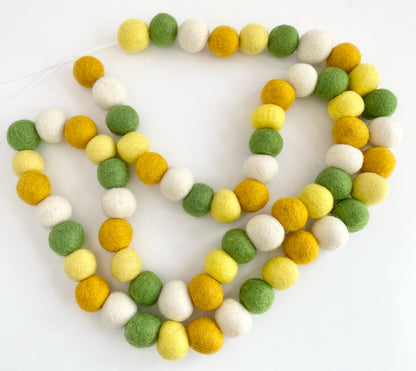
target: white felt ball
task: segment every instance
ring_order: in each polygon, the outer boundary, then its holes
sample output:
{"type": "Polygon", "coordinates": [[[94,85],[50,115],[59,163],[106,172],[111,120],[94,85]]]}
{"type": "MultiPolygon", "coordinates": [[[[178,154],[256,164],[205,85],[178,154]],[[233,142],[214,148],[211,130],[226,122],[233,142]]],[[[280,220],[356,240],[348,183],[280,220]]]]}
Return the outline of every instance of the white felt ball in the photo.
{"type": "Polygon", "coordinates": [[[272,216],[264,214],[260,214],[255,216],[249,220],[246,226],[246,232],[249,238],[256,248],[261,251],[269,251],[275,249],[281,245],[283,241],[285,234],[284,229],[278,220],[272,216]]]}
{"type": "Polygon", "coordinates": [[[124,84],[119,80],[113,77],[109,76],[104,76],[96,81],[93,86],[92,91],[92,96],[94,101],[98,106],[104,110],[109,110],[115,106],[124,104],[127,94],[124,84]]]}
{"type": "Polygon", "coordinates": [[[273,157],[268,155],[252,154],[245,161],[243,167],[243,173],[246,178],[253,179],[265,184],[269,182],[274,179],[277,174],[279,169],[277,160],[273,157]]]}
{"type": "Polygon", "coordinates": [[[298,57],[301,62],[311,64],[317,64],[322,62],[328,57],[331,52],[333,43],[331,36],[327,32],[320,30],[310,30],[301,36],[296,52],[298,57]]]}
{"type": "Polygon", "coordinates": [[[315,221],[311,228],[312,233],[317,240],[320,248],[327,250],[334,250],[343,247],[347,244],[349,237],[349,233],[347,228],[345,224],[339,219],[333,216],[326,216],[316,221],[315,221]]]}
{"type": "Polygon", "coordinates": [[[327,166],[331,167],[335,167],[340,169],[344,171],[350,175],[354,174],[360,170],[362,166],[363,162],[363,156],[362,152],[358,149],[349,145],[343,144],[335,144],[329,148],[326,154],[325,159],[327,166]]]}
{"type": "Polygon", "coordinates": [[[401,142],[403,134],[401,125],[390,117],[379,117],[369,122],[368,127],[370,134],[370,142],[372,146],[380,146],[390,148],[394,147],[401,142]]]}
{"type": "Polygon", "coordinates": [[[107,298],[101,310],[102,320],[108,325],[114,328],[123,328],[137,312],[137,306],[133,300],[126,294],[122,292],[112,292],[107,298]]]}
{"type": "Polygon", "coordinates": [[[314,91],[317,83],[318,77],[317,71],[315,69],[312,65],[304,63],[299,63],[294,65],[288,70],[285,78],[287,82],[289,82],[295,90],[296,94],[296,97],[306,97],[312,94],[314,91]]]}
{"type": "Polygon", "coordinates": [[[36,206],[36,216],[40,224],[48,228],[51,228],[58,224],[70,219],[72,215],[72,208],[70,203],[64,198],[60,196],[55,196],[53,195],[46,198],[36,206]]]}
{"type": "Polygon", "coordinates": [[[183,22],[179,28],[177,37],[180,47],[185,51],[189,53],[196,53],[202,50],[206,46],[209,35],[209,30],[208,26],[204,21],[197,19],[188,19],[183,22]]]}
{"type": "Polygon", "coordinates": [[[35,120],[36,131],[39,135],[41,139],[48,143],[56,143],[60,142],[64,140],[64,128],[67,121],[67,116],[63,111],[53,108],[49,108],[41,111],[37,116],[35,120]]]}
{"type": "Polygon", "coordinates": [[[179,166],[175,166],[169,168],[164,175],[161,180],[160,184],[160,188],[163,195],[168,199],[172,201],[177,201],[181,200],[187,196],[191,189],[194,183],[194,177],[191,171],[187,168],[179,166]]]}
{"type": "Polygon", "coordinates": [[[134,195],[131,191],[126,188],[113,188],[106,191],[105,192],[102,198],[102,208],[105,215],[110,218],[117,218],[124,219],[129,217],[133,215],[136,209],[137,204],[136,199],[134,195]]]}
{"type": "Polygon", "coordinates": [[[222,303],[215,313],[215,320],[221,331],[225,336],[230,337],[235,337],[242,336],[250,330],[252,326],[252,317],[250,313],[237,301],[231,298],[226,298],[222,303]]]}
{"type": "Polygon", "coordinates": [[[193,311],[193,306],[188,290],[186,283],[182,281],[170,281],[164,285],[159,296],[158,301],[158,306],[159,310],[164,317],[170,320],[181,322],[185,320],[191,316],[193,311]]]}

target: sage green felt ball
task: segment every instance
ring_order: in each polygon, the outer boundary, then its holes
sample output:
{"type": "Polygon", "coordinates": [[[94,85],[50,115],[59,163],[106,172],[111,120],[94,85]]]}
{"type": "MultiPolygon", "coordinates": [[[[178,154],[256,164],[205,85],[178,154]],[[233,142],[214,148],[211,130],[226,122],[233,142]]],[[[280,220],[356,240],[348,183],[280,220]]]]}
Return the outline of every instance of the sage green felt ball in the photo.
{"type": "Polygon", "coordinates": [[[249,279],[241,286],[239,296],[241,304],[251,313],[256,314],[260,314],[266,312],[271,306],[273,302],[274,298],[274,293],[272,288],[269,284],[264,281],[260,279],[249,279]]]}
{"type": "Polygon", "coordinates": [[[369,218],[369,213],[367,208],[365,204],[353,198],[349,198],[341,201],[332,209],[332,214],[337,217],[346,225],[349,232],[355,232],[359,231],[365,227],[368,222],[369,218]]]}
{"type": "Polygon", "coordinates": [[[281,25],[272,29],[269,35],[268,48],[270,53],[278,57],[284,57],[289,55],[293,53],[296,49],[298,45],[299,41],[299,35],[297,30],[293,27],[289,25],[281,25]]]}
{"type": "Polygon", "coordinates": [[[130,282],[129,287],[129,294],[134,301],[139,305],[144,306],[150,306],[156,303],[163,286],[161,281],[158,276],[154,273],[150,271],[143,271],[135,278],[130,282]]]}
{"type": "Polygon", "coordinates": [[[150,313],[142,312],[135,315],[127,324],[124,331],[124,335],[127,342],[131,345],[138,348],[144,348],[149,347],[156,343],[162,322],[160,318],[150,313]]]}
{"type": "Polygon", "coordinates": [[[213,189],[207,185],[200,183],[195,183],[188,195],[184,199],[182,204],[184,211],[193,216],[199,217],[207,214],[210,208],[210,207],[214,193],[213,189]]]}
{"type": "Polygon", "coordinates": [[[278,155],[281,151],[283,147],[283,140],[280,134],[277,130],[269,128],[263,128],[255,131],[251,136],[249,142],[249,148],[253,154],[260,154],[269,155],[274,157],[278,155]]]}
{"type": "Polygon", "coordinates": [[[149,25],[149,36],[154,45],[163,47],[171,45],[175,40],[177,35],[178,27],[177,23],[174,17],[168,14],[164,13],[159,13],[152,19],[149,25]]]}
{"type": "Polygon", "coordinates": [[[100,163],[97,169],[97,176],[100,183],[105,189],[117,188],[126,186],[129,179],[129,169],[127,164],[123,160],[116,158],[111,158],[100,163]]]}
{"type": "Polygon", "coordinates": [[[136,131],[139,125],[139,117],[136,111],[131,107],[127,105],[120,105],[114,107],[107,113],[106,118],[106,123],[110,131],[115,134],[121,136],[126,134],[130,132],[136,131]]]}
{"type": "Polygon", "coordinates": [[[349,80],[347,73],[343,70],[339,68],[335,67],[327,67],[319,73],[318,78],[317,84],[314,92],[316,96],[322,99],[326,100],[330,100],[334,98],[342,93],[348,88],[349,80]]]}
{"type": "Polygon", "coordinates": [[[334,167],[328,167],[319,173],[315,181],[315,183],[323,186],[329,190],[333,196],[334,200],[341,200],[346,198],[350,195],[352,188],[352,181],[349,175],[344,171],[334,167]]]}
{"type": "Polygon", "coordinates": [[[7,141],[11,147],[17,151],[26,150],[35,150],[38,146],[40,142],[40,138],[37,132],[35,127],[35,123],[29,120],[20,120],[12,123],[9,127],[7,131],[7,141]]]}
{"type": "Polygon", "coordinates": [[[364,112],[362,114],[363,117],[370,120],[374,119],[378,117],[384,117],[392,115],[396,109],[397,105],[397,97],[390,90],[386,89],[376,89],[364,96],[363,98],[365,106],[364,112]]]}
{"type": "Polygon", "coordinates": [[[222,243],[222,247],[237,263],[242,264],[246,263],[252,260],[256,253],[256,249],[249,238],[246,233],[243,229],[231,229],[223,236],[222,243]]]}
{"type": "Polygon", "coordinates": [[[84,233],[83,229],[80,224],[74,221],[64,221],[54,227],[51,231],[49,235],[49,245],[52,250],[57,254],[61,256],[66,256],[79,249],[82,247],[84,240],[84,233]]]}

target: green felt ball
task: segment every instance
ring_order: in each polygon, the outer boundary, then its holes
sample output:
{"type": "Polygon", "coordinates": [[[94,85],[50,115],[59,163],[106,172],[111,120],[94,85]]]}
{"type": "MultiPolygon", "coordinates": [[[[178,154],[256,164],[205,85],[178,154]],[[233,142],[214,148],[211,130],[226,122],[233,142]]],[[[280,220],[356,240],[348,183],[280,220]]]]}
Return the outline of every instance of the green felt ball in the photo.
{"type": "Polygon", "coordinates": [[[270,128],[262,128],[255,131],[251,136],[249,142],[249,148],[253,154],[260,154],[269,155],[274,157],[278,155],[281,151],[283,147],[283,140],[280,134],[277,130],[270,128]]]}
{"type": "Polygon", "coordinates": [[[52,250],[57,254],[61,256],[66,256],[79,249],[82,247],[84,240],[84,233],[83,229],[80,224],[74,221],[64,221],[54,227],[51,231],[49,235],[49,245],[52,250]]]}
{"type": "Polygon", "coordinates": [[[97,169],[97,176],[100,183],[105,189],[117,188],[126,186],[129,179],[129,169],[127,164],[123,160],[116,158],[111,158],[100,163],[97,169]]]}
{"type": "Polygon", "coordinates": [[[369,213],[367,208],[364,203],[355,199],[351,198],[343,200],[336,204],[332,211],[332,214],[342,220],[342,221],[347,227],[349,232],[354,232],[359,231],[365,227],[368,222],[369,218],[369,213]]]}
{"type": "Polygon", "coordinates": [[[175,40],[177,35],[178,27],[177,23],[174,17],[168,14],[164,13],[159,13],[152,19],[149,25],[149,36],[152,42],[157,46],[168,46],[172,44],[175,40]]]}
{"type": "Polygon", "coordinates": [[[158,276],[154,273],[150,271],[143,271],[135,278],[130,282],[129,287],[129,293],[131,297],[138,305],[145,306],[150,306],[156,303],[163,286],[161,281],[158,276]]]}
{"type": "Polygon", "coordinates": [[[184,211],[193,216],[199,217],[204,215],[208,213],[214,193],[213,189],[207,185],[200,183],[195,183],[188,195],[184,199],[182,204],[184,211]]]}
{"type": "Polygon", "coordinates": [[[7,140],[10,146],[14,149],[18,151],[25,150],[35,150],[38,146],[40,142],[40,138],[37,132],[35,127],[35,123],[29,120],[20,120],[15,122],[10,125],[7,131],[7,140]]]}
{"type": "Polygon", "coordinates": [[[231,229],[223,236],[222,243],[222,247],[237,263],[242,264],[246,263],[252,260],[256,254],[256,249],[243,229],[231,229]]]}
{"type": "Polygon", "coordinates": [[[344,171],[334,167],[328,167],[319,173],[319,174],[314,182],[322,186],[323,186],[329,190],[333,196],[334,200],[341,200],[346,198],[350,195],[352,188],[352,181],[349,175],[344,171]]]}
{"type": "Polygon", "coordinates": [[[241,286],[239,296],[241,304],[251,313],[256,314],[260,314],[266,312],[271,306],[273,302],[274,298],[274,293],[272,288],[269,284],[264,281],[260,279],[249,279],[241,286]]]}
{"type": "Polygon", "coordinates": [[[397,105],[397,97],[390,90],[386,89],[376,89],[363,97],[365,108],[362,114],[364,118],[371,120],[378,117],[383,117],[392,115],[396,109],[397,105]]]}
{"type": "Polygon", "coordinates": [[[293,53],[296,49],[298,45],[299,41],[299,35],[297,30],[293,27],[289,25],[281,25],[272,29],[269,35],[268,48],[270,53],[278,57],[284,57],[289,55],[293,53]]]}
{"type": "Polygon", "coordinates": [[[138,348],[144,348],[149,347],[156,343],[162,322],[160,318],[150,313],[142,312],[135,315],[127,324],[124,331],[124,335],[127,342],[131,345],[138,348]]]}
{"type": "Polygon", "coordinates": [[[139,123],[139,117],[136,111],[131,107],[127,105],[114,106],[107,114],[106,117],[106,123],[110,131],[115,134],[121,136],[133,131],[137,130],[139,123]]]}
{"type": "Polygon", "coordinates": [[[317,84],[314,92],[316,96],[322,99],[330,100],[334,98],[344,92],[348,87],[349,82],[349,78],[346,72],[340,68],[334,67],[327,67],[319,73],[318,78],[317,84]]]}

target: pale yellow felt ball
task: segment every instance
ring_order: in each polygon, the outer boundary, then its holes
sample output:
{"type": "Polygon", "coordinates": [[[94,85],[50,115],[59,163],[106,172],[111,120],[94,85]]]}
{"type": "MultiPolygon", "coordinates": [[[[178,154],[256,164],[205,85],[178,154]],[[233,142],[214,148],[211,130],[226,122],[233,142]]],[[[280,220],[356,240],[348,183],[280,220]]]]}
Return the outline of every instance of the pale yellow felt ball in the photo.
{"type": "Polygon", "coordinates": [[[148,27],[144,21],[137,19],[127,19],[120,25],[117,34],[117,40],[120,47],[124,50],[130,53],[137,53],[147,48],[149,41],[149,34],[148,27]]]}
{"type": "Polygon", "coordinates": [[[363,63],[357,66],[350,72],[349,77],[349,89],[354,91],[361,96],[363,96],[369,93],[377,88],[380,82],[379,72],[376,67],[370,64],[363,63]]]}
{"type": "Polygon", "coordinates": [[[116,146],[114,140],[110,136],[103,134],[96,136],[89,141],[86,147],[86,154],[89,160],[94,163],[98,164],[102,162],[115,156],[116,154],[116,146]]]}
{"type": "Polygon", "coordinates": [[[131,165],[135,164],[138,158],[143,154],[150,150],[150,145],[146,137],[142,133],[136,132],[130,132],[126,134],[121,138],[119,140],[117,144],[117,150],[120,157],[126,162],[131,165]]]}
{"type": "Polygon", "coordinates": [[[189,350],[189,344],[187,332],[185,328],[181,323],[174,321],[166,321],[160,329],[157,342],[157,348],[158,352],[162,358],[173,361],[183,359],[181,358],[185,357],[189,350]]]}
{"type": "Polygon", "coordinates": [[[123,282],[128,282],[134,279],[141,272],[142,268],[142,263],[141,259],[135,249],[130,247],[127,247],[115,253],[112,258],[110,263],[111,273],[118,281],[123,282]]]}
{"type": "Polygon", "coordinates": [[[388,184],[385,178],[375,173],[366,172],[368,173],[362,173],[355,177],[353,181],[352,197],[362,202],[367,206],[375,205],[382,202],[388,196],[389,190],[388,184]]]}
{"type": "Polygon", "coordinates": [[[299,270],[296,264],[290,259],[286,257],[281,256],[277,256],[272,258],[265,263],[262,269],[262,275],[264,280],[275,289],[280,290],[284,290],[290,287],[295,284],[298,278],[299,274],[299,270]]]}
{"type": "Polygon", "coordinates": [[[268,32],[262,25],[252,23],[245,26],[240,32],[240,49],[244,54],[248,54],[253,55],[261,53],[267,46],[268,42],[268,32]]]}
{"type": "Polygon", "coordinates": [[[204,262],[204,266],[205,272],[214,278],[221,283],[225,284],[230,282],[234,279],[237,274],[238,270],[238,266],[235,260],[230,256],[223,250],[219,249],[214,249],[207,255],[204,262]]]}
{"type": "Polygon", "coordinates": [[[364,102],[360,95],[353,91],[346,91],[331,100],[328,105],[328,113],[331,118],[335,121],[346,117],[356,117],[360,115],[364,110],[364,102]]]}
{"type": "Polygon", "coordinates": [[[241,213],[241,207],[239,203],[238,199],[234,192],[230,190],[226,189],[221,189],[214,193],[211,205],[211,213],[214,218],[218,221],[224,223],[230,223],[236,220],[240,217],[241,213]]]}
{"type": "Polygon", "coordinates": [[[92,252],[86,249],[81,248],[75,251],[69,255],[65,257],[63,264],[64,271],[71,280],[79,282],[91,276],[96,273],[97,264],[95,256],[92,252]]]}
{"type": "Polygon", "coordinates": [[[253,128],[257,130],[263,128],[271,128],[276,130],[280,130],[284,124],[285,118],[285,112],[280,106],[273,104],[266,104],[259,106],[252,111],[250,119],[252,124],[253,128]]]}
{"type": "Polygon", "coordinates": [[[326,215],[331,211],[334,202],[333,197],[330,191],[326,188],[320,185],[316,184],[309,184],[301,191],[298,197],[301,202],[307,207],[308,213],[309,218],[313,219],[317,219],[321,218],[326,215]]]}
{"type": "Polygon", "coordinates": [[[42,156],[35,151],[31,150],[23,150],[16,153],[12,160],[12,167],[13,171],[17,176],[21,176],[27,172],[32,171],[42,172],[44,168],[44,162],[42,156]]]}

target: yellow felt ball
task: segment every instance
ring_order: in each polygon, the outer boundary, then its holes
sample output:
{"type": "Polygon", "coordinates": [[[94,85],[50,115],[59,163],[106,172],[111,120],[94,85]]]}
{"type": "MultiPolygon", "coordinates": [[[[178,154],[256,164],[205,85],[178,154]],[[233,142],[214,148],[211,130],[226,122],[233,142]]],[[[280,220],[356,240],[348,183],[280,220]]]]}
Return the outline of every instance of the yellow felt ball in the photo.
{"type": "Polygon", "coordinates": [[[283,250],[286,256],[296,263],[301,265],[308,264],[314,261],[318,257],[319,253],[319,246],[317,241],[313,234],[304,230],[294,232],[290,232],[286,237],[283,243],[283,250]]]}
{"type": "Polygon", "coordinates": [[[78,149],[85,149],[89,141],[97,135],[97,128],[94,122],[89,118],[85,116],[75,116],[68,121],[65,125],[64,132],[64,136],[67,142],[72,146],[78,149]]]}
{"type": "Polygon", "coordinates": [[[375,173],[367,172],[366,173],[362,173],[356,176],[353,181],[352,197],[362,202],[368,206],[374,205],[380,203],[385,200],[388,195],[389,191],[388,184],[385,178],[375,173]]]}
{"type": "Polygon", "coordinates": [[[127,19],[120,25],[117,34],[117,40],[120,47],[124,50],[130,53],[137,53],[147,48],[149,41],[149,32],[146,23],[141,20],[137,19],[127,19]]]}
{"type": "Polygon", "coordinates": [[[364,147],[367,143],[369,139],[369,131],[367,125],[361,120],[355,117],[346,117],[336,121],[332,128],[332,135],[333,139],[336,144],[344,144],[349,145],[353,147],[360,148],[364,147]]]}
{"type": "Polygon", "coordinates": [[[86,147],[86,154],[89,160],[94,163],[98,164],[102,162],[115,156],[116,154],[116,145],[114,141],[110,136],[103,134],[96,136],[89,141],[86,147]]]}
{"type": "Polygon", "coordinates": [[[75,290],[75,297],[77,302],[81,309],[88,312],[95,312],[99,310],[103,305],[110,293],[110,288],[107,282],[103,277],[97,275],[93,275],[81,281],[77,286],[75,290]]]}
{"type": "Polygon", "coordinates": [[[326,188],[320,185],[316,184],[309,184],[301,191],[298,197],[301,202],[307,207],[308,213],[309,218],[313,219],[317,219],[321,218],[326,215],[330,212],[333,206],[334,200],[332,195],[330,191],[326,188]]]}
{"type": "Polygon", "coordinates": [[[44,168],[44,162],[42,156],[35,151],[31,150],[23,150],[16,153],[12,160],[12,168],[14,173],[19,177],[29,171],[33,171],[42,172],[44,168]]]}
{"type": "Polygon", "coordinates": [[[353,91],[346,91],[331,100],[328,105],[328,113],[331,118],[335,121],[345,117],[356,117],[360,115],[364,110],[364,102],[360,95],[353,91]]]}
{"type": "Polygon", "coordinates": [[[268,33],[266,29],[262,26],[258,24],[249,24],[244,27],[240,32],[240,49],[243,53],[252,55],[261,53],[267,46],[268,42],[268,33]]]}
{"type": "Polygon", "coordinates": [[[234,192],[237,197],[240,204],[242,210],[246,212],[253,212],[257,211],[261,209],[266,205],[269,200],[269,193],[267,187],[262,183],[256,180],[250,179],[246,179],[241,182],[235,187],[234,192]]]}
{"type": "Polygon", "coordinates": [[[189,350],[189,344],[187,332],[185,328],[181,323],[174,321],[166,321],[162,326],[159,331],[157,343],[157,350],[161,357],[167,360],[173,360],[171,361],[179,360],[186,356],[189,350]]]}
{"type": "Polygon", "coordinates": [[[16,187],[17,193],[22,200],[28,204],[32,205],[36,205],[39,203],[51,194],[51,186],[49,180],[47,176],[37,171],[30,171],[22,175],[19,180],[16,187]]]}
{"type": "Polygon", "coordinates": [[[370,172],[375,173],[385,178],[390,177],[395,168],[396,160],[392,152],[388,148],[382,147],[372,147],[363,152],[364,157],[363,164],[360,172],[370,172]]]}
{"type": "Polygon", "coordinates": [[[131,226],[127,221],[123,219],[109,218],[101,226],[99,232],[99,241],[102,247],[106,250],[110,252],[116,252],[129,246],[133,236],[133,230],[131,226]]]}
{"type": "Polygon", "coordinates": [[[197,274],[191,281],[189,285],[189,293],[193,303],[196,307],[202,310],[207,311],[213,310],[217,308],[221,305],[223,298],[223,291],[221,286],[219,282],[210,276],[206,274],[197,274]]]}
{"type": "Polygon", "coordinates": [[[205,272],[214,278],[221,283],[225,284],[230,282],[234,279],[237,274],[238,270],[238,266],[235,260],[223,250],[219,249],[214,249],[207,255],[204,262],[204,266],[205,272]]]}
{"type": "Polygon", "coordinates": [[[278,200],[273,204],[271,213],[281,224],[286,231],[295,231],[303,228],[307,221],[308,217],[308,211],[306,207],[299,199],[291,197],[286,197],[278,200]]]}
{"type": "Polygon", "coordinates": [[[142,182],[148,185],[153,185],[159,183],[161,179],[168,169],[168,165],[165,159],[159,154],[152,152],[147,152],[138,158],[135,166],[135,170],[138,177],[142,182]]]}
{"type": "Polygon", "coordinates": [[[295,98],[295,91],[293,87],[287,82],[283,80],[278,79],[274,79],[269,81],[264,87],[261,93],[261,99],[263,104],[274,104],[279,106],[285,111],[289,109],[293,102],[295,98]]]}
{"type": "Polygon", "coordinates": [[[332,50],[329,56],[326,61],[326,65],[329,67],[336,67],[341,69],[348,73],[360,63],[361,59],[361,54],[358,48],[354,45],[350,43],[342,43],[335,46],[332,50]]]}
{"type": "Polygon", "coordinates": [[[131,165],[136,163],[139,157],[150,149],[150,145],[146,137],[142,133],[136,132],[129,132],[119,139],[117,146],[117,150],[120,157],[126,162],[131,165]]]}
{"type": "Polygon", "coordinates": [[[111,273],[118,281],[123,282],[128,282],[134,279],[141,272],[142,268],[142,263],[141,259],[135,249],[130,247],[127,247],[115,253],[112,258],[110,264],[111,273]]]}
{"type": "Polygon", "coordinates": [[[240,217],[241,213],[241,207],[237,197],[235,193],[230,190],[226,189],[221,189],[215,192],[211,203],[210,211],[213,218],[220,222],[225,223],[230,223],[236,220],[240,217]]]}
{"type": "Polygon", "coordinates": [[[209,36],[208,42],[208,46],[210,50],[215,56],[224,58],[233,55],[237,50],[239,46],[239,37],[237,31],[233,28],[229,26],[222,25],[217,27],[213,30],[209,36]]]}
{"type": "Polygon", "coordinates": [[[196,351],[203,354],[212,354],[218,351],[222,348],[224,341],[223,335],[220,330],[216,324],[211,318],[205,317],[201,317],[193,320],[189,325],[187,331],[188,331],[189,343],[192,348],[196,351]]]}
{"type": "Polygon", "coordinates": [[[284,124],[285,118],[285,112],[280,106],[273,104],[266,104],[259,106],[252,111],[250,119],[252,124],[253,128],[257,130],[263,128],[271,128],[276,130],[280,130],[284,124]]]}
{"type": "Polygon", "coordinates": [[[92,88],[95,82],[99,79],[104,76],[104,67],[102,63],[96,58],[91,56],[85,56],[76,60],[73,67],[73,75],[75,79],[80,85],[88,88],[92,88]]]}
{"type": "Polygon", "coordinates": [[[277,256],[272,258],[265,263],[262,269],[262,276],[265,281],[275,289],[280,290],[284,290],[290,287],[295,284],[299,276],[299,270],[296,264],[290,259],[286,257],[281,256],[277,256]]]}
{"type": "Polygon", "coordinates": [[[97,266],[96,258],[92,252],[86,249],[80,249],[77,250],[66,256],[63,263],[63,267],[64,271],[71,280],[79,282],[95,274],[97,266]]]}
{"type": "Polygon", "coordinates": [[[349,89],[354,91],[361,96],[363,96],[369,93],[377,88],[380,82],[379,72],[376,67],[370,64],[359,64],[350,72],[349,77],[349,89]]]}

